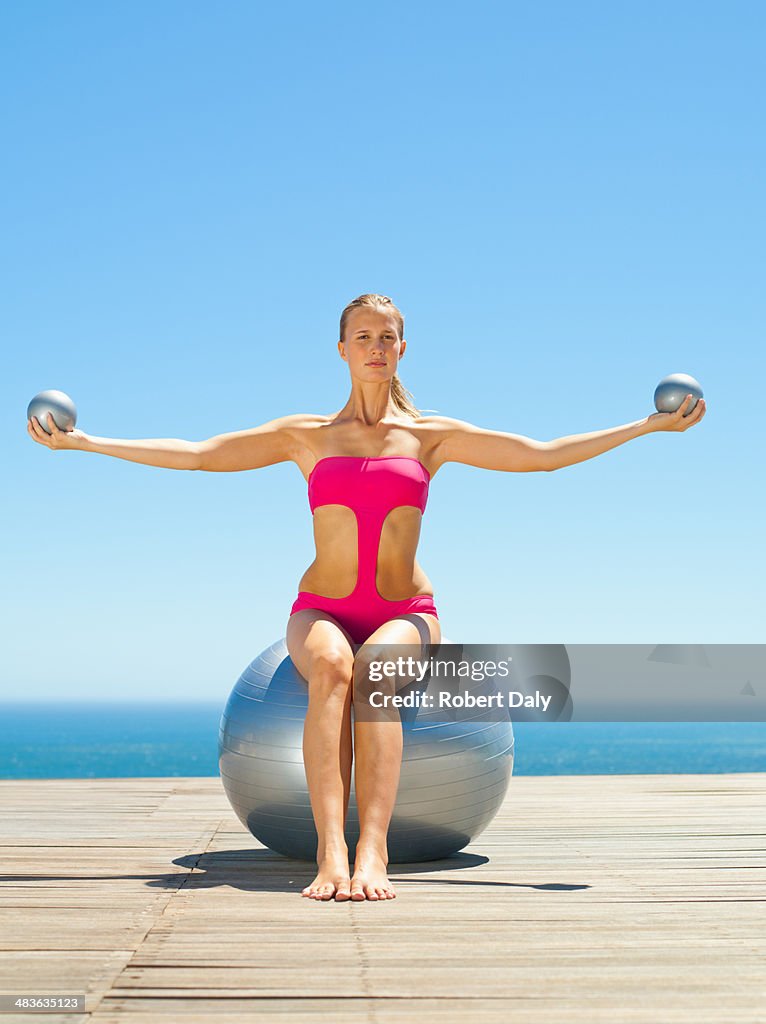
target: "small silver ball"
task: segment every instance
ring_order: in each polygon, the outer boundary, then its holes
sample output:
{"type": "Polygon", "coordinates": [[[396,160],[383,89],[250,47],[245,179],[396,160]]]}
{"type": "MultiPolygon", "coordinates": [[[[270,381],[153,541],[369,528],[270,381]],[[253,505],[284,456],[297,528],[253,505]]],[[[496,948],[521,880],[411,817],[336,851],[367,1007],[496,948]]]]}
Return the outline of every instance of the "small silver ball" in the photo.
{"type": "Polygon", "coordinates": [[[654,393],[654,403],[657,410],[663,413],[671,413],[677,411],[682,404],[687,394],[691,393],[693,397],[685,413],[684,418],[692,412],[703,395],[702,387],[696,379],[687,374],[681,373],[675,373],[664,377],[657,386],[654,393]]]}
{"type": "Polygon", "coordinates": [[[27,421],[35,416],[46,433],[51,434],[47,417],[49,412],[58,428],[63,431],[68,431],[74,428],[77,418],[77,411],[74,403],[68,395],[60,390],[51,389],[37,393],[30,402],[27,409],[27,421]]]}

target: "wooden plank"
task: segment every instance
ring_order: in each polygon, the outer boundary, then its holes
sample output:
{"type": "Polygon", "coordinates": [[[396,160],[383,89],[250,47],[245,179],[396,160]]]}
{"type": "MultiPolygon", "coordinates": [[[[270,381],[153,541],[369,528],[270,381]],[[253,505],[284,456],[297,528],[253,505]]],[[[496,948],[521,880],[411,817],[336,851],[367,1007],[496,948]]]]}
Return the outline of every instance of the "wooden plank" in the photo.
{"type": "MultiPolygon", "coordinates": [[[[516,777],[493,825],[465,851],[444,863],[391,866],[399,899],[382,903],[316,903],[298,895],[313,875],[312,865],[281,857],[262,847],[240,826],[216,778],[0,781],[0,991],[86,991],[88,1019],[104,1024],[136,1018],[223,1023],[250,1017],[296,1021],[478,1021],[622,1021],[755,1021],[766,994],[764,916],[766,897],[766,787],[764,774],[725,775],[516,777]]],[[[34,1015],[49,1022],[60,1015],[34,1015]]]]}

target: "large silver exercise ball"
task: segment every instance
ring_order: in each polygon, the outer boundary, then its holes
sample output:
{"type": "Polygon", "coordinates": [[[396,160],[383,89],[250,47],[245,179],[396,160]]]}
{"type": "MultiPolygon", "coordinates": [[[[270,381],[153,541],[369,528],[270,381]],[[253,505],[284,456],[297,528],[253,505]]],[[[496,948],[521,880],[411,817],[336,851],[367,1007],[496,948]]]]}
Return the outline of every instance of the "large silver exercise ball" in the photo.
{"type": "Polygon", "coordinates": [[[50,434],[47,416],[50,412],[59,429],[63,431],[71,431],[76,424],[77,414],[75,404],[67,394],[59,390],[51,389],[37,393],[30,402],[27,409],[27,421],[35,416],[46,433],[50,434]]]}
{"type": "Polygon", "coordinates": [[[702,387],[697,380],[688,374],[676,373],[664,377],[658,384],[654,394],[654,403],[657,410],[664,413],[671,413],[677,411],[689,392],[693,396],[688,408],[684,414],[684,418],[692,412],[703,395],[702,387]]]}
{"type": "MultiPolygon", "coordinates": [[[[258,840],[274,851],[302,860],[316,859],[317,841],[305,775],[302,751],[303,725],[308,703],[308,686],[303,676],[294,668],[283,638],[265,650],[245,669],[229,697],[221,719],[219,733],[219,767],[224,789],[238,818],[258,840]]],[[[394,863],[436,860],[460,851],[489,825],[503,802],[513,770],[514,742],[511,720],[487,721],[466,711],[457,714],[420,707],[402,715],[403,753],[399,788],[388,835],[389,860],[394,863]]],[[[360,831],[352,773],[352,785],[346,827],[346,841],[352,858],[360,831]]]]}

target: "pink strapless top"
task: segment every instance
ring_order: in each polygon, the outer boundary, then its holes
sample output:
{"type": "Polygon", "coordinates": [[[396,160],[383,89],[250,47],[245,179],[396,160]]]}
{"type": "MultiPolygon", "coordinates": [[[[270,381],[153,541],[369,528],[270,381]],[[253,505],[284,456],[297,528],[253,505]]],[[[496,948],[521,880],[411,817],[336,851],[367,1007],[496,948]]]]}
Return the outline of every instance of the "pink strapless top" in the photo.
{"type": "Polygon", "coordinates": [[[395,507],[411,505],[425,512],[431,475],[419,460],[405,456],[360,457],[352,456],[329,456],[318,460],[308,479],[308,494],[311,511],[323,505],[340,504],[357,511],[375,511],[384,515],[395,507]]]}

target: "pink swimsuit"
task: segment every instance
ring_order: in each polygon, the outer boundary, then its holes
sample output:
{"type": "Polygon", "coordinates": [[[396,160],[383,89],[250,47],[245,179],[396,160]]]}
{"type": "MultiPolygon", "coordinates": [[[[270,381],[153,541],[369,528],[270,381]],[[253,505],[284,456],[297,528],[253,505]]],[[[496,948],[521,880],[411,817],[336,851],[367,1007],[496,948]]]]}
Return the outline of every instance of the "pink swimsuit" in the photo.
{"type": "Polygon", "coordinates": [[[413,506],[425,512],[431,475],[418,459],[406,456],[359,457],[355,456],[327,456],[317,462],[308,479],[308,494],[311,511],[323,505],[336,504],[350,508],[356,516],[358,537],[358,578],[352,593],[342,598],[332,598],[300,590],[289,614],[308,608],[323,610],[335,618],[360,645],[383,623],[399,615],[416,612],[426,612],[438,617],[432,595],[420,595],[397,601],[387,600],[378,593],[376,585],[377,556],[380,537],[385,518],[394,507],[413,506]]]}

